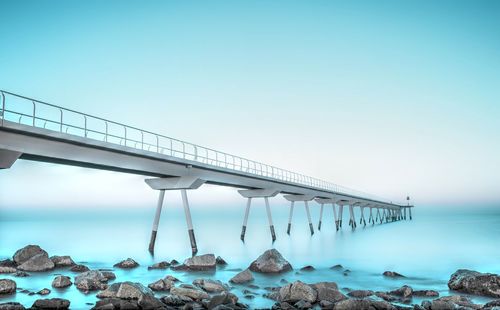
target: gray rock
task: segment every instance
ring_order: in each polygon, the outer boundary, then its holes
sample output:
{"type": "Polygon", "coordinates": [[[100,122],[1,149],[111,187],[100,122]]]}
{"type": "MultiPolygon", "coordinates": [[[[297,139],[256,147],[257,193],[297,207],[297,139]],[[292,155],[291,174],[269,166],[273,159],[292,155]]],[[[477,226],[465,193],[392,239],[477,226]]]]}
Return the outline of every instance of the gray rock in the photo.
{"type": "Polygon", "coordinates": [[[26,272],[22,271],[16,271],[18,272],[14,273],[14,276],[17,277],[26,277],[30,276],[30,274],[26,272]]]}
{"type": "Polygon", "coordinates": [[[211,270],[215,269],[216,265],[216,259],[214,255],[212,254],[205,254],[203,255],[199,255],[189,258],[184,261],[184,265],[188,270],[199,271],[207,270],[211,270]]]}
{"type": "Polygon", "coordinates": [[[17,302],[8,302],[6,303],[0,303],[0,310],[25,310],[26,308],[21,304],[17,302]]]}
{"type": "Polygon", "coordinates": [[[195,300],[209,299],[209,295],[205,292],[203,290],[180,287],[172,287],[169,292],[173,295],[185,296],[195,300]]]}
{"type": "Polygon", "coordinates": [[[86,266],[81,264],[77,264],[70,268],[70,271],[77,272],[86,272],[91,270],[86,266]]]}
{"type": "Polygon", "coordinates": [[[55,265],[54,264],[48,257],[47,253],[43,253],[32,256],[23,262],[23,263],[18,266],[18,269],[24,271],[28,271],[37,272],[46,271],[54,269],[55,265]]]}
{"type": "Polygon", "coordinates": [[[274,304],[272,308],[274,310],[288,310],[297,309],[294,306],[287,302],[281,302],[274,304]]]}
{"type": "Polygon", "coordinates": [[[227,265],[227,263],[221,256],[217,256],[216,260],[216,264],[219,265],[227,265]]]}
{"type": "Polygon", "coordinates": [[[480,309],[483,307],[480,305],[473,304],[471,300],[464,296],[457,295],[453,296],[447,296],[436,299],[432,301],[426,301],[422,302],[422,305],[425,309],[436,310],[461,309],[463,310],[476,309],[480,309]]]}
{"type": "Polygon", "coordinates": [[[197,286],[198,287],[209,293],[217,293],[225,291],[228,291],[228,286],[224,284],[220,281],[219,280],[205,279],[200,278],[193,281],[193,285],[197,286]]]}
{"type": "Polygon", "coordinates": [[[375,292],[375,295],[380,298],[386,301],[391,302],[396,301],[397,299],[397,298],[385,292],[375,292]]]}
{"type": "Polygon", "coordinates": [[[374,293],[373,291],[369,290],[352,290],[354,291],[350,291],[347,295],[351,297],[358,298],[365,298],[373,295],[374,293]]]}
{"type": "Polygon", "coordinates": [[[343,268],[343,266],[339,264],[335,265],[331,267],[330,268],[330,269],[335,270],[342,270],[343,268]]]}
{"type": "Polygon", "coordinates": [[[113,272],[105,270],[99,270],[103,276],[107,279],[107,281],[116,279],[116,275],[113,272]]]}
{"type": "Polygon", "coordinates": [[[9,267],[16,268],[17,266],[17,265],[14,261],[9,259],[4,259],[6,260],[1,260],[0,263],[0,267],[9,267]]]}
{"type": "Polygon", "coordinates": [[[309,265],[307,266],[305,266],[300,269],[302,271],[314,271],[315,269],[313,266],[309,265]]]}
{"type": "Polygon", "coordinates": [[[326,288],[331,289],[338,290],[338,285],[334,282],[320,282],[310,285],[315,289],[326,288]]]}
{"type": "Polygon", "coordinates": [[[161,301],[168,306],[176,307],[185,305],[188,301],[189,302],[193,300],[189,298],[189,299],[187,302],[186,299],[176,295],[169,295],[161,298],[161,301]]]}
{"type": "Polygon", "coordinates": [[[251,264],[249,268],[252,271],[264,273],[279,273],[289,271],[293,269],[289,262],[285,260],[281,254],[275,249],[271,249],[266,251],[254,261],[251,264]]]}
{"type": "Polygon", "coordinates": [[[402,297],[404,298],[408,298],[412,296],[413,292],[413,289],[409,286],[405,285],[400,288],[389,292],[387,293],[389,294],[402,297]]]}
{"type": "Polygon", "coordinates": [[[124,300],[117,298],[108,298],[97,301],[95,307],[91,308],[94,310],[104,310],[123,309],[132,310],[136,309],[140,309],[140,305],[139,307],[137,300],[124,300]]]}
{"type": "Polygon", "coordinates": [[[318,293],[310,286],[300,281],[296,281],[286,285],[282,287],[279,291],[280,299],[278,300],[288,302],[296,302],[302,300],[312,303],[316,302],[318,293]]]}
{"type": "Polygon", "coordinates": [[[460,292],[483,296],[496,297],[500,297],[500,276],[496,274],[484,273],[480,273],[475,271],[460,269],[453,274],[448,282],[448,287],[452,290],[460,291],[460,292]]]}
{"type": "Polygon", "coordinates": [[[346,299],[335,304],[334,310],[350,310],[354,309],[359,310],[396,310],[397,308],[393,305],[385,301],[376,301],[368,299],[346,299]]]}
{"type": "Polygon", "coordinates": [[[336,289],[325,287],[318,287],[320,288],[316,289],[317,293],[318,294],[317,299],[321,301],[327,301],[332,303],[336,303],[343,300],[347,299],[347,297],[341,293],[341,292],[336,289]]]}
{"type": "Polygon", "coordinates": [[[17,269],[13,267],[4,267],[0,266],[0,274],[13,273],[17,272],[17,269]]]}
{"type": "Polygon", "coordinates": [[[335,304],[332,302],[325,300],[321,300],[319,303],[320,308],[323,309],[333,309],[335,304]]]}
{"type": "Polygon", "coordinates": [[[57,288],[64,288],[68,287],[72,285],[72,283],[69,277],[60,275],[55,277],[52,283],[52,287],[57,288]]]}
{"type": "Polygon", "coordinates": [[[42,299],[36,300],[32,306],[32,309],[48,309],[57,310],[68,309],[70,305],[70,301],[65,299],[57,298],[54,298],[50,299],[42,299]]]}
{"type": "Polygon", "coordinates": [[[53,256],[49,259],[54,263],[55,267],[70,267],[75,265],[75,263],[70,256],[53,256]]]}
{"type": "Polygon", "coordinates": [[[45,288],[41,290],[36,293],[36,294],[41,295],[46,295],[50,294],[51,290],[47,288],[45,288]]]}
{"type": "Polygon", "coordinates": [[[438,297],[439,295],[439,293],[437,291],[433,290],[414,290],[413,292],[413,296],[424,297],[438,297]]]}
{"type": "Polygon", "coordinates": [[[164,278],[167,280],[169,280],[173,282],[179,282],[180,280],[170,275],[168,275],[164,278]]]}
{"type": "Polygon", "coordinates": [[[174,285],[174,284],[171,280],[165,279],[161,279],[157,281],[148,285],[149,288],[154,291],[169,291],[174,285]]]}
{"type": "Polygon", "coordinates": [[[148,288],[139,283],[131,282],[119,282],[111,285],[106,289],[97,294],[97,298],[114,299],[118,298],[118,299],[130,301],[131,300],[137,300],[137,306],[141,309],[162,309],[166,306],[161,303],[161,301],[155,298],[153,292],[148,288]]]}
{"type": "Polygon", "coordinates": [[[254,278],[252,274],[249,269],[247,269],[239,273],[233,277],[229,280],[231,283],[240,284],[250,282],[254,280],[254,278]]]}
{"type": "Polygon", "coordinates": [[[15,293],[17,288],[16,282],[12,280],[8,279],[0,279],[0,295],[9,295],[15,293]]]}
{"type": "Polygon", "coordinates": [[[218,295],[214,295],[210,300],[207,306],[208,309],[214,309],[219,306],[222,305],[235,305],[238,301],[238,297],[235,295],[231,293],[227,292],[222,292],[222,293],[218,295]]]}
{"type": "Polygon", "coordinates": [[[148,270],[159,269],[167,269],[171,264],[167,261],[161,261],[163,262],[156,263],[151,266],[148,267],[148,270]]]}
{"type": "Polygon", "coordinates": [[[309,302],[302,300],[301,300],[297,302],[293,305],[298,309],[310,309],[312,308],[312,304],[309,302]]]}
{"type": "Polygon", "coordinates": [[[393,271],[385,271],[383,274],[384,276],[393,278],[404,277],[403,275],[393,271]]]}
{"type": "Polygon", "coordinates": [[[75,277],[75,284],[77,289],[81,290],[85,292],[97,290],[103,290],[107,288],[107,279],[101,272],[96,270],[84,272],[75,277]]]}
{"type": "Polygon", "coordinates": [[[23,248],[16,251],[13,257],[13,261],[18,265],[20,265],[27,261],[34,256],[41,254],[43,254],[48,257],[48,253],[42,249],[37,245],[28,245],[23,248]]]}
{"type": "Polygon", "coordinates": [[[128,258],[114,265],[114,267],[125,269],[129,269],[134,268],[139,266],[139,265],[136,261],[131,258],[128,258]]]}
{"type": "Polygon", "coordinates": [[[498,300],[494,300],[485,304],[482,309],[485,310],[500,310],[500,299],[498,300]]]}

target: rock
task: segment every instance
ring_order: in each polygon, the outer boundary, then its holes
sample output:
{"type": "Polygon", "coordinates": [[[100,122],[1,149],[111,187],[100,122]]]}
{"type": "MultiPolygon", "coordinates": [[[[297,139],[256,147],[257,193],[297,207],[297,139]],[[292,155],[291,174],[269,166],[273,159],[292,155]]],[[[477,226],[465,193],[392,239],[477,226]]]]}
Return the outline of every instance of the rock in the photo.
{"type": "Polygon", "coordinates": [[[49,259],[54,263],[55,267],[70,267],[75,265],[75,263],[70,256],[53,256],[49,259]]]}
{"type": "Polygon", "coordinates": [[[16,251],[13,257],[13,261],[17,264],[15,265],[20,265],[27,261],[33,257],[40,254],[43,254],[48,257],[48,253],[42,249],[37,245],[28,245],[23,248],[16,251]]]}
{"type": "MultiPolygon", "coordinates": [[[[499,310],[500,308],[500,299],[498,300],[494,300],[485,304],[481,309],[486,310],[499,310]]],[[[1,310],[1,306],[0,308],[1,310]]]]}
{"type": "Polygon", "coordinates": [[[17,288],[16,282],[12,280],[8,279],[0,279],[0,295],[7,295],[15,293],[17,288]]]}
{"type": "Polygon", "coordinates": [[[217,293],[225,291],[228,291],[228,287],[220,281],[219,280],[205,279],[197,279],[193,281],[193,285],[194,285],[200,288],[209,293],[217,293]]]}
{"type": "Polygon", "coordinates": [[[439,293],[437,291],[433,290],[416,290],[414,291],[413,292],[413,296],[424,297],[438,297],[439,295],[439,293]]]}
{"type": "Polygon", "coordinates": [[[371,310],[375,309],[380,310],[396,310],[397,308],[391,304],[385,301],[376,301],[368,299],[346,299],[335,304],[334,310],[350,310],[354,309],[359,310],[371,310]]]}
{"type": "Polygon", "coordinates": [[[0,310],[25,310],[26,308],[21,304],[17,302],[8,302],[6,303],[0,303],[0,310]]]}
{"type": "Polygon", "coordinates": [[[319,303],[320,308],[323,309],[333,309],[335,304],[332,302],[325,300],[321,300],[319,303]]]}
{"type": "Polygon", "coordinates": [[[127,258],[127,259],[120,262],[114,265],[114,267],[125,269],[129,269],[134,268],[139,266],[139,265],[136,261],[131,258],[127,258]]]}
{"type": "Polygon", "coordinates": [[[404,276],[396,272],[392,271],[385,271],[383,274],[384,276],[393,278],[404,277],[404,276]]]}
{"type": "Polygon", "coordinates": [[[343,268],[343,266],[339,264],[335,265],[331,267],[330,268],[330,269],[335,270],[342,270],[343,268]]]}
{"type": "Polygon", "coordinates": [[[254,278],[252,274],[249,269],[247,269],[239,273],[233,277],[229,280],[231,283],[240,284],[250,282],[254,280],[254,278]]]}
{"type": "Polygon", "coordinates": [[[218,295],[214,295],[210,300],[207,306],[209,310],[210,309],[213,309],[220,305],[234,305],[237,303],[238,299],[234,294],[227,292],[222,292],[222,293],[218,295]]]}
{"type": "Polygon", "coordinates": [[[305,266],[300,269],[302,271],[314,271],[315,269],[313,266],[309,265],[307,266],[305,266]]]}
{"type": "Polygon", "coordinates": [[[347,299],[348,298],[335,288],[330,287],[326,286],[318,286],[320,287],[316,287],[317,295],[317,299],[321,301],[325,301],[333,303],[336,303],[343,300],[347,299]]]}
{"type": "Polygon", "coordinates": [[[151,266],[148,267],[148,270],[157,269],[167,269],[171,264],[169,262],[165,261],[157,263],[156,263],[151,266]]]}
{"type": "Polygon", "coordinates": [[[104,277],[105,277],[107,281],[116,279],[116,275],[113,272],[105,270],[99,270],[104,277]]]}
{"type": "Polygon", "coordinates": [[[179,265],[171,265],[171,270],[177,271],[181,271],[188,270],[187,266],[183,265],[185,264],[181,264],[179,265]]]}
{"type": "Polygon", "coordinates": [[[77,264],[70,268],[70,271],[77,272],[86,272],[91,270],[87,267],[87,266],[79,264],[77,264]]]}
{"type": "Polygon", "coordinates": [[[206,254],[204,255],[200,255],[194,256],[185,260],[184,263],[184,267],[185,265],[188,270],[198,271],[209,270],[215,269],[216,265],[216,259],[214,255],[212,254],[206,254]]]}
{"type": "Polygon", "coordinates": [[[6,260],[1,260],[0,263],[0,267],[9,267],[16,268],[17,266],[17,265],[14,261],[9,259],[4,259],[6,260]]]}
{"type": "Polygon", "coordinates": [[[298,309],[308,309],[312,308],[312,307],[311,303],[303,300],[301,300],[297,302],[293,305],[298,309]]]}
{"type": "Polygon", "coordinates": [[[107,288],[106,281],[107,283],[107,278],[103,276],[102,272],[95,270],[84,272],[75,277],[75,284],[77,289],[81,290],[85,292],[96,290],[103,290],[107,288]]]}
{"type": "Polygon", "coordinates": [[[47,253],[42,253],[33,256],[26,260],[21,264],[18,267],[19,270],[26,271],[38,272],[52,270],[55,266],[53,262],[49,259],[47,253]]]}
{"type": "Polygon", "coordinates": [[[456,295],[454,296],[447,296],[436,299],[432,301],[426,301],[422,302],[422,306],[426,309],[436,310],[459,309],[481,309],[481,305],[473,304],[471,300],[464,296],[456,295]]]}
{"type": "Polygon", "coordinates": [[[251,264],[249,268],[252,271],[264,273],[279,273],[288,271],[292,270],[292,267],[288,261],[286,261],[278,251],[274,249],[271,249],[266,251],[254,261],[251,264]]]}
{"type": "Polygon", "coordinates": [[[177,265],[180,263],[176,260],[174,259],[172,260],[171,260],[170,264],[173,265],[177,265]]]}
{"type": "Polygon", "coordinates": [[[161,298],[161,301],[165,304],[169,306],[176,307],[181,306],[187,303],[188,302],[192,302],[192,299],[188,297],[186,297],[175,295],[169,295],[161,298]]]}
{"type": "Polygon", "coordinates": [[[397,299],[397,298],[384,292],[375,292],[375,295],[380,298],[386,301],[391,302],[396,301],[397,299]]]}
{"type": "Polygon", "coordinates": [[[17,277],[26,277],[30,276],[30,274],[26,272],[22,271],[16,271],[18,272],[14,273],[14,276],[17,277]]]}
{"type": "Polygon", "coordinates": [[[168,275],[164,278],[167,280],[169,280],[173,282],[179,282],[180,280],[170,275],[168,275]]]}
{"type": "Polygon", "coordinates": [[[338,290],[338,285],[334,282],[320,282],[310,285],[315,289],[317,290],[321,288],[326,288],[331,289],[338,290]]]}
{"type": "Polygon", "coordinates": [[[46,295],[50,294],[51,290],[47,288],[45,288],[41,290],[36,293],[36,294],[41,295],[46,295]]]}
{"type": "Polygon", "coordinates": [[[400,288],[389,292],[387,293],[389,294],[402,297],[404,298],[408,298],[412,296],[413,292],[413,289],[409,286],[405,285],[400,288]]]}
{"type": "Polygon", "coordinates": [[[0,274],[13,273],[17,272],[17,269],[13,267],[4,267],[0,266],[0,274]]]}
{"type": "Polygon", "coordinates": [[[130,300],[130,301],[117,298],[108,298],[97,301],[95,307],[91,308],[94,310],[102,310],[123,309],[131,310],[136,309],[140,309],[140,308],[137,301],[135,300],[130,300]]]}
{"type": "Polygon", "coordinates": [[[221,256],[217,256],[216,260],[216,264],[219,265],[227,265],[227,263],[221,256]]]}
{"type": "Polygon", "coordinates": [[[57,310],[68,309],[70,305],[70,301],[65,299],[57,298],[54,298],[50,299],[42,299],[36,300],[32,306],[32,309],[48,309],[57,310]]]}
{"type": "Polygon", "coordinates": [[[347,295],[351,297],[358,298],[365,298],[373,295],[374,293],[373,291],[369,290],[354,290],[350,292],[347,295]]]}
{"type": "Polygon", "coordinates": [[[128,301],[133,300],[137,300],[137,305],[139,309],[162,309],[165,307],[158,299],[154,298],[153,292],[148,288],[139,283],[131,282],[119,282],[111,285],[106,289],[97,294],[98,298],[112,299],[117,298],[128,301]]]}
{"type": "Polygon", "coordinates": [[[64,288],[72,285],[72,283],[69,277],[65,276],[56,276],[53,281],[52,283],[52,287],[57,288],[64,288]]]}
{"type": "Polygon", "coordinates": [[[200,300],[209,298],[209,295],[205,292],[199,289],[195,289],[179,287],[172,287],[169,292],[173,295],[186,296],[193,299],[194,300],[200,300]]]}
{"type": "Polygon", "coordinates": [[[284,286],[279,290],[280,301],[292,302],[296,302],[302,300],[313,303],[317,300],[317,292],[310,286],[300,281],[296,281],[292,283],[284,286]]]}
{"type": "Polygon", "coordinates": [[[148,285],[149,288],[154,291],[169,291],[174,285],[174,284],[171,280],[165,279],[161,279],[157,281],[148,285]]]}
{"type": "Polygon", "coordinates": [[[460,269],[453,274],[448,282],[448,287],[452,290],[460,291],[460,292],[483,296],[496,297],[500,297],[500,276],[496,274],[484,273],[464,269],[460,269]]]}

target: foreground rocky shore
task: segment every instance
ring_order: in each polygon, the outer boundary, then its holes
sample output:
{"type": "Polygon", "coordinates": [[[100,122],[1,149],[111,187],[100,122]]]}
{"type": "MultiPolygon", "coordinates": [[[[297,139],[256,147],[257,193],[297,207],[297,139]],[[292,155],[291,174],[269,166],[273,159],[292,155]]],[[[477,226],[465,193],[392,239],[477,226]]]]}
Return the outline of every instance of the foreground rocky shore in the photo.
{"type": "MultiPolygon", "coordinates": [[[[251,309],[244,301],[257,297],[256,289],[261,289],[253,283],[255,273],[278,274],[293,270],[291,265],[276,249],[268,250],[251,263],[247,269],[235,273],[228,283],[208,278],[199,278],[189,283],[183,283],[170,274],[152,283],[144,283],[120,281],[112,270],[90,270],[87,266],[76,264],[70,256],[49,256],[47,252],[35,245],[29,245],[17,251],[12,258],[0,262],[0,310],[13,309],[71,309],[71,301],[59,298],[50,298],[51,290],[64,290],[73,285],[84,294],[95,294],[99,300],[94,304],[87,304],[88,308],[98,309],[251,309]],[[50,271],[58,269],[58,274],[46,283],[52,288],[42,288],[35,293],[17,286],[15,277],[29,277],[31,273],[50,271]],[[13,302],[2,303],[2,296],[10,296],[14,294],[41,295],[31,306],[13,302]],[[78,274],[73,277],[63,275],[64,271],[70,271],[78,274]],[[244,299],[237,298],[235,291],[244,295],[244,299]]],[[[461,293],[489,297],[495,300],[482,305],[473,303],[468,297],[460,295],[440,296],[436,290],[414,290],[411,286],[407,285],[384,292],[379,291],[342,289],[334,282],[305,283],[300,281],[289,283],[282,278],[281,286],[264,288],[266,292],[263,296],[275,302],[272,309],[424,309],[428,310],[443,309],[500,309],[500,276],[495,274],[486,274],[468,270],[457,270],[450,278],[448,285],[449,289],[461,293]],[[419,305],[413,303],[414,297],[425,298],[419,305]]],[[[205,254],[186,259],[182,264],[176,261],[160,262],[148,267],[148,269],[173,270],[191,272],[216,270],[217,266],[226,265],[225,260],[212,254],[205,254]]],[[[125,269],[142,268],[137,262],[129,258],[114,265],[114,268],[125,269]]],[[[403,275],[393,271],[386,271],[380,276],[404,279],[403,275]]],[[[312,266],[301,267],[301,273],[314,270],[312,266]]],[[[331,268],[343,270],[339,264],[331,268]]]]}

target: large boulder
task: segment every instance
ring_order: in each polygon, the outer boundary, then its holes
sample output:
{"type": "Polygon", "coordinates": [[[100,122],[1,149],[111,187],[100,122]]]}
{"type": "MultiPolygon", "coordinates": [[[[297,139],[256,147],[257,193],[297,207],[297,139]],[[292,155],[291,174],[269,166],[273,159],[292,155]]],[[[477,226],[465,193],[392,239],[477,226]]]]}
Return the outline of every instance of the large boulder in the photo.
{"type": "Polygon", "coordinates": [[[382,310],[398,310],[395,306],[385,301],[376,301],[368,299],[346,299],[336,303],[334,309],[337,310],[354,310],[352,309],[360,310],[375,310],[373,309],[382,310]]]}
{"type": "Polygon", "coordinates": [[[72,283],[69,277],[60,275],[55,277],[52,283],[52,287],[57,288],[64,288],[68,287],[72,285],[72,283]]]}
{"type": "Polygon", "coordinates": [[[91,309],[94,310],[103,310],[124,309],[131,310],[136,309],[140,309],[140,308],[137,301],[135,300],[125,300],[117,298],[104,298],[106,299],[99,300],[97,301],[95,306],[91,309]]]}
{"type": "MultiPolygon", "coordinates": [[[[154,297],[154,293],[148,288],[139,283],[126,281],[128,282],[123,282],[115,283],[111,285],[105,290],[96,295],[99,298],[104,298],[109,301],[118,299],[126,301],[137,301],[131,304],[137,304],[138,309],[164,309],[165,305],[159,300],[154,297]]],[[[137,309],[135,308],[121,307],[117,309],[137,309]]],[[[103,307],[102,309],[111,309],[103,307]]]]}
{"type": "Polygon", "coordinates": [[[252,274],[249,269],[244,269],[246,270],[242,271],[233,277],[229,280],[231,283],[240,284],[250,282],[254,280],[254,278],[252,274]]]}
{"type": "Polygon", "coordinates": [[[163,262],[156,263],[151,266],[148,267],[148,270],[161,269],[167,269],[171,264],[167,261],[161,261],[163,262]]]}
{"type": "Polygon", "coordinates": [[[200,278],[202,279],[197,279],[193,281],[193,285],[197,286],[198,287],[209,293],[217,293],[225,291],[228,291],[228,286],[224,284],[220,281],[218,280],[206,279],[200,278]]]}
{"type": "Polygon", "coordinates": [[[154,291],[169,291],[174,285],[173,281],[170,280],[165,278],[166,279],[161,279],[148,285],[149,288],[154,291]]]}
{"type": "Polygon", "coordinates": [[[478,295],[483,296],[496,297],[500,297],[500,276],[496,274],[484,273],[464,269],[460,269],[453,274],[448,282],[448,287],[452,290],[460,291],[460,292],[478,295]]]}
{"type": "Polygon", "coordinates": [[[6,260],[0,260],[0,267],[9,267],[16,268],[17,266],[17,265],[14,261],[9,259],[4,259],[6,260]]]}
{"type": "Polygon", "coordinates": [[[402,287],[392,291],[388,292],[389,294],[402,297],[405,298],[409,298],[411,297],[413,293],[413,289],[409,286],[405,285],[402,287]]]}
{"type": "Polygon", "coordinates": [[[204,291],[199,289],[180,287],[172,287],[169,292],[173,295],[183,296],[188,297],[194,300],[198,300],[207,299],[209,298],[209,295],[204,291]]]}
{"type": "Polygon", "coordinates": [[[49,259],[54,263],[55,267],[71,267],[75,265],[75,263],[70,256],[53,256],[49,259]]]}
{"type": "Polygon", "coordinates": [[[414,290],[413,292],[413,296],[422,297],[438,297],[440,293],[434,290],[414,290]]]}
{"type": "Polygon", "coordinates": [[[374,293],[373,291],[369,290],[352,290],[354,291],[350,291],[347,295],[354,298],[365,298],[373,295],[374,293]]]}
{"type": "Polygon", "coordinates": [[[235,295],[231,293],[227,292],[222,292],[222,293],[218,295],[214,295],[210,300],[207,306],[208,309],[242,309],[238,307],[236,308],[234,307],[238,301],[238,297],[235,295]],[[228,305],[225,308],[224,305],[228,305]]]}
{"type": "Polygon", "coordinates": [[[103,290],[107,288],[107,279],[101,272],[96,270],[84,272],[75,277],[75,284],[77,289],[81,290],[85,292],[97,290],[103,290]]]}
{"type": "Polygon", "coordinates": [[[75,265],[70,268],[70,271],[77,272],[83,272],[90,271],[90,267],[89,269],[87,266],[79,264],[75,265]]]}
{"type": "Polygon", "coordinates": [[[17,272],[17,269],[14,267],[0,266],[0,274],[13,273],[17,272]]]}
{"type": "Polygon", "coordinates": [[[16,291],[17,286],[15,281],[8,279],[0,279],[0,295],[9,295],[15,293],[16,291]]]}
{"type": "Polygon", "coordinates": [[[136,261],[131,258],[128,258],[114,265],[114,267],[116,267],[124,269],[129,269],[134,268],[139,266],[139,265],[136,261]]]}
{"type": "Polygon", "coordinates": [[[427,310],[439,310],[468,309],[466,310],[473,309],[480,309],[483,307],[480,305],[474,304],[470,299],[464,296],[457,295],[453,296],[447,296],[443,297],[430,301],[426,301],[422,302],[422,307],[427,310]]]}
{"type": "Polygon", "coordinates": [[[48,253],[37,245],[28,245],[16,251],[13,257],[14,262],[18,265],[22,264],[31,258],[36,255],[43,254],[45,254],[48,258],[48,253]]]}
{"type": "Polygon", "coordinates": [[[317,292],[310,286],[300,281],[295,282],[291,283],[284,286],[279,290],[279,296],[280,296],[279,300],[282,302],[296,302],[302,300],[312,303],[316,302],[317,298],[317,292]]]}
{"type": "Polygon", "coordinates": [[[54,264],[49,258],[47,254],[48,253],[40,253],[29,258],[17,267],[19,270],[26,271],[39,272],[46,271],[54,269],[55,265],[54,264]]]}
{"type": "Polygon", "coordinates": [[[57,298],[53,298],[51,299],[40,299],[35,301],[31,309],[44,309],[59,310],[68,309],[70,305],[70,301],[65,299],[57,298]]]}
{"type": "Polygon", "coordinates": [[[206,254],[202,255],[194,256],[185,260],[183,265],[189,270],[195,271],[212,270],[216,268],[216,259],[215,255],[211,254],[206,254]]]}
{"type": "Polygon", "coordinates": [[[285,260],[281,254],[275,249],[271,249],[266,251],[254,261],[250,264],[249,269],[252,271],[264,273],[279,273],[289,271],[293,269],[289,262],[285,260]]]}
{"type": "Polygon", "coordinates": [[[8,302],[6,303],[0,303],[0,310],[25,310],[26,308],[21,304],[17,302],[8,302]]]}

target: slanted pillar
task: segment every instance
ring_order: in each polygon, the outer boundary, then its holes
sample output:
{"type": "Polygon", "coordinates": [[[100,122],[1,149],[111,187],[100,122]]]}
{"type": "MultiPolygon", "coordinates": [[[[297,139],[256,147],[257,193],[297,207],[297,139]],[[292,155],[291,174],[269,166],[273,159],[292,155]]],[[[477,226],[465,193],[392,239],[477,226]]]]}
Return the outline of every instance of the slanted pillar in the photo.
{"type": "Polygon", "coordinates": [[[365,207],[361,207],[361,216],[360,225],[362,221],[363,223],[363,225],[366,226],[366,222],[364,214],[364,211],[365,207]]]}
{"type": "Polygon", "coordinates": [[[161,178],[147,179],[145,181],[152,189],[160,191],[157,207],[153,224],[152,232],[149,246],[149,250],[152,255],[154,255],[155,244],[162,207],[164,198],[165,190],[180,190],[188,229],[188,233],[190,240],[192,253],[193,257],[197,252],[197,246],[192,221],[186,189],[196,189],[205,183],[205,180],[190,176],[184,176],[182,177],[161,178]]]}
{"type": "Polygon", "coordinates": [[[320,231],[321,230],[321,226],[322,222],[323,212],[324,205],[322,202],[320,205],[320,214],[318,226],[318,231],[320,231]]]}
{"type": "Polygon", "coordinates": [[[305,207],[308,220],[309,224],[309,226],[311,234],[312,236],[314,233],[314,231],[312,222],[309,208],[308,201],[305,201],[305,207]]]}
{"type": "MultiPolygon", "coordinates": [[[[310,213],[308,202],[313,199],[314,199],[314,195],[295,195],[291,194],[293,195],[284,195],[284,198],[293,203],[294,202],[299,201],[303,201],[304,203],[308,221],[310,230],[312,236],[314,233],[314,231],[310,213]]],[[[291,216],[290,219],[291,221],[291,216]]]]}
{"type": "Polygon", "coordinates": [[[21,152],[14,151],[2,149],[0,149],[0,169],[7,169],[11,167],[22,154],[21,152]]]}
{"type": "Polygon", "coordinates": [[[343,204],[339,204],[339,227],[342,228],[343,214],[344,205],[343,204]]]}
{"type": "Polygon", "coordinates": [[[371,207],[369,207],[370,211],[369,219],[369,223],[373,223],[372,224],[374,223],[373,216],[373,208],[371,207]]]}
{"type": "Polygon", "coordinates": [[[251,190],[240,190],[237,192],[245,198],[249,199],[247,202],[247,208],[245,214],[244,222],[244,226],[242,229],[242,241],[244,241],[244,231],[246,231],[246,226],[248,219],[248,215],[251,202],[250,198],[264,198],[266,209],[272,240],[273,243],[276,239],[276,236],[272,218],[271,211],[269,203],[269,198],[277,195],[281,191],[274,189],[253,189],[251,190]]]}
{"type": "MultiPolygon", "coordinates": [[[[314,200],[320,204],[320,218],[318,226],[318,230],[320,230],[322,225],[322,221],[324,206],[326,204],[331,204],[333,210],[334,220],[337,232],[339,229],[339,220],[336,207],[335,208],[335,203],[340,200],[333,198],[318,198],[314,200]]],[[[339,214],[340,212],[340,206],[339,208],[339,214]]]]}
{"type": "Polygon", "coordinates": [[[339,229],[339,223],[337,215],[336,206],[335,208],[335,204],[336,203],[332,202],[332,206],[334,215],[334,219],[336,227],[336,231],[340,230],[339,229]]]}
{"type": "Polygon", "coordinates": [[[247,198],[247,203],[245,211],[244,219],[241,233],[240,238],[244,243],[244,241],[246,230],[249,214],[250,209],[251,205],[252,198],[250,197],[247,198]]]}
{"type": "Polygon", "coordinates": [[[290,211],[289,214],[289,218],[287,230],[287,234],[290,235],[291,225],[293,215],[294,205],[295,201],[291,201],[290,211]]]}
{"type": "Polygon", "coordinates": [[[409,214],[409,219],[412,220],[412,216],[411,207],[408,208],[409,214]]]}

